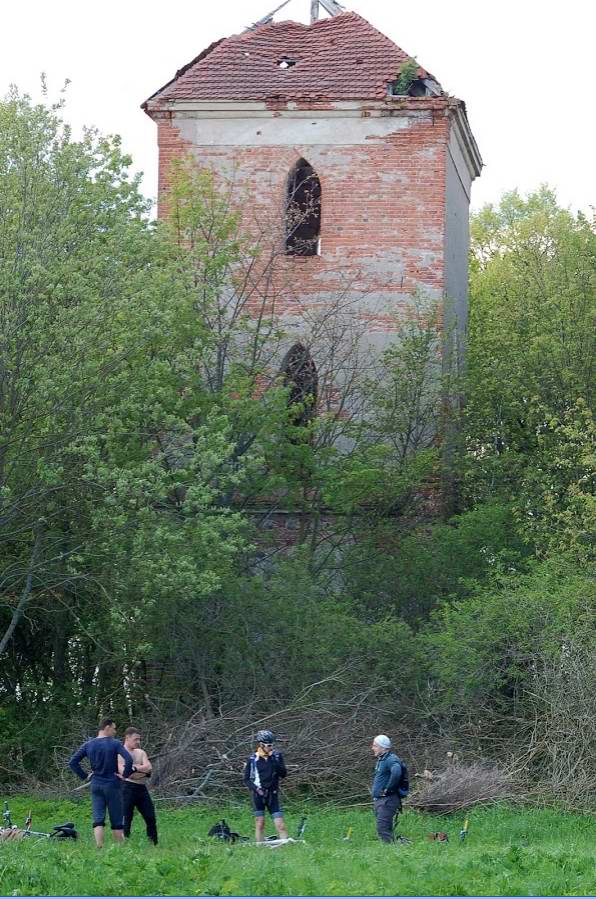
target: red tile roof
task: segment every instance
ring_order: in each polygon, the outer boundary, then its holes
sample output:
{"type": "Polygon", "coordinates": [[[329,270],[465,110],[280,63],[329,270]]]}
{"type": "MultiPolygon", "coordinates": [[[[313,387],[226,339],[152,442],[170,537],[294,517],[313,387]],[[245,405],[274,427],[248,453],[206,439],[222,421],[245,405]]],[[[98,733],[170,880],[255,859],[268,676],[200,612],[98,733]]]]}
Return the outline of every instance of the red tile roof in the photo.
{"type": "MultiPolygon", "coordinates": [[[[319,100],[382,99],[387,96],[387,84],[395,79],[403,62],[408,59],[408,55],[389,39],[356,13],[346,12],[318,21],[309,26],[290,21],[266,24],[253,30],[229,37],[213,45],[177,73],[174,79],[149,98],[155,102],[178,100],[315,101],[319,100]],[[283,69],[280,64],[284,58],[295,64],[283,69]]],[[[419,69],[419,77],[431,77],[424,69],[419,69]]]]}

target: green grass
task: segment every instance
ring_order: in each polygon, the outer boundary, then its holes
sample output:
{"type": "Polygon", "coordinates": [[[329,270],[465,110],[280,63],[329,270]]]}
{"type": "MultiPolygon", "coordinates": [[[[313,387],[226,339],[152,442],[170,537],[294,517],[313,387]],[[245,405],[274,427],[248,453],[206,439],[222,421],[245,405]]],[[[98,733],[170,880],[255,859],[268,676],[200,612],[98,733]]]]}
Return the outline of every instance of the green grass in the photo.
{"type": "Polygon", "coordinates": [[[506,807],[481,809],[471,814],[469,838],[462,844],[457,838],[464,816],[443,819],[406,812],[400,820],[399,831],[413,840],[411,845],[386,846],[376,842],[373,815],[365,809],[339,810],[316,805],[288,808],[286,817],[292,831],[303,813],[309,815],[304,843],[272,850],[240,845],[230,848],[207,839],[208,827],[224,815],[231,826],[247,836],[252,833],[252,820],[245,806],[173,809],[159,808],[160,847],[149,846],[140,820],[135,822],[132,839],[122,848],[108,843],[101,853],[94,848],[90,826],[89,803],[13,800],[10,804],[14,822],[22,822],[28,809],[33,806],[35,828],[42,829],[68,819],[75,821],[82,837],[78,842],[51,843],[33,839],[17,844],[0,844],[0,894],[11,896],[60,895],[372,895],[593,895],[596,891],[596,823],[590,818],[548,810],[517,810],[506,807]],[[446,830],[451,840],[446,845],[426,842],[428,831],[446,830]],[[354,829],[351,842],[342,841],[349,825],[354,829]]]}

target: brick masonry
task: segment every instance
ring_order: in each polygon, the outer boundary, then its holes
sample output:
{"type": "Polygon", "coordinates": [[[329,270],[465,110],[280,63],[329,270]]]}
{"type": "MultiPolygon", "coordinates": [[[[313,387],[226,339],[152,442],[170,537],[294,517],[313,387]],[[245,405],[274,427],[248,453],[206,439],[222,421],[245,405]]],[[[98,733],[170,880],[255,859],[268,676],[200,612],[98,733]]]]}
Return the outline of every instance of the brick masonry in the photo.
{"type": "Polygon", "coordinates": [[[288,257],[281,262],[286,278],[297,279],[303,303],[346,289],[346,283],[364,295],[382,292],[386,313],[371,315],[371,329],[390,325],[391,313],[401,308],[417,288],[439,298],[445,287],[444,255],[446,206],[446,166],[451,120],[443,113],[442,117],[409,118],[408,125],[382,138],[373,137],[355,145],[311,146],[305,141],[293,146],[198,146],[182,134],[183,114],[168,114],[158,122],[160,215],[166,214],[168,174],[173,159],[191,155],[199,166],[211,169],[222,182],[232,177],[238,187],[238,195],[247,194],[251,200],[247,228],[252,220],[283,235],[283,208],[288,174],[294,163],[302,156],[315,168],[322,186],[321,255],[309,257],[288,257]]]}
{"type": "Polygon", "coordinates": [[[243,227],[261,236],[268,231],[273,245],[283,243],[285,202],[288,173],[301,156],[315,168],[322,187],[321,253],[312,257],[279,256],[275,274],[283,299],[282,313],[299,317],[307,310],[327,306],[340,296],[355,307],[375,346],[383,347],[395,327],[395,313],[405,315],[415,292],[421,292],[439,300],[448,292],[464,328],[467,297],[468,209],[471,182],[482,166],[467,120],[463,102],[447,96],[387,97],[387,84],[407,55],[355,13],[346,13],[308,28],[291,23],[275,24],[224,40],[199,56],[143,105],[157,124],[159,152],[159,215],[167,211],[168,172],[174,158],[191,156],[199,167],[210,168],[227,191],[232,180],[243,212],[243,227]],[[289,52],[299,60],[295,67],[281,74],[275,60],[289,52]],[[247,69],[247,82],[239,75],[244,65],[247,69]]]}

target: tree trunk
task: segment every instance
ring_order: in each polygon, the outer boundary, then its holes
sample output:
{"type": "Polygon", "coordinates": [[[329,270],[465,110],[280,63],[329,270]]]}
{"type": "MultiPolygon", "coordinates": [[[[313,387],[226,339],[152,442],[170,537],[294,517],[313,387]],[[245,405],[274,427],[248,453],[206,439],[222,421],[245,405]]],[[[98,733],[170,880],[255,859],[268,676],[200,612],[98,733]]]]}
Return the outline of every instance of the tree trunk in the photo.
{"type": "Polygon", "coordinates": [[[34,571],[37,565],[41,551],[43,529],[40,521],[36,528],[36,534],[28,569],[24,588],[17,606],[14,611],[9,625],[0,642],[0,657],[4,652],[24,614],[31,597],[34,571]]]}

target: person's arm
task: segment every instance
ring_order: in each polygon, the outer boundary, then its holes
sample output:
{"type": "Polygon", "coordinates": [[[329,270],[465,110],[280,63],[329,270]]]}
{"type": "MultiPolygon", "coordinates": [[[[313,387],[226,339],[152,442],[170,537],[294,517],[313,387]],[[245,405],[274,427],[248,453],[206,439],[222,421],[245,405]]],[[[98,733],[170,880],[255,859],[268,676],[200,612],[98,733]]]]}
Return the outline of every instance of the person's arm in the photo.
{"type": "Polygon", "coordinates": [[[82,780],[86,780],[89,776],[81,766],[80,763],[83,758],[87,756],[87,743],[84,743],[73,755],[68,764],[72,771],[82,780]]]}
{"type": "Polygon", "coordinates": [[[279,752],[274,752],[273,755],[279,777],[283,779],[287,774],[287,769],[284,762],[283,755],[279,752]]]}
{"type": "Polygon", "coordinates": [[[130,776],[133,770],[134,765],[132,757],[126,748],[121,744],[118,749],[118,753],[124,760],[124,767],[121,773],[121,776],[126,779],[130,776]]]}
{"type": "Polygon", "coordinates": [[[386,788],[385,789],[385,794],[389,795],[397,792],[401,778],[401,770],[402,772],[401,764],[397,760],[391,764],[390,771],[390,778],[386,788]]]}
{"type": "Polygon", "coordinates": [[[152,770],[152,765],[148,758],[147,753],[143,750],[138,750],[141,752],[142,760],[141,762],[135,762],[135,768],[137,772],[147,775],[151,774],[152,770]]]}
{"type": "Polygon", "coordinates": [[[243,777],[243,781],[246,787],[250,790],[254,789],[254,785],[252,783],[250,778],[251,770],[251,760],[249,759],[246,763],[244,770],[243,777]]]}

